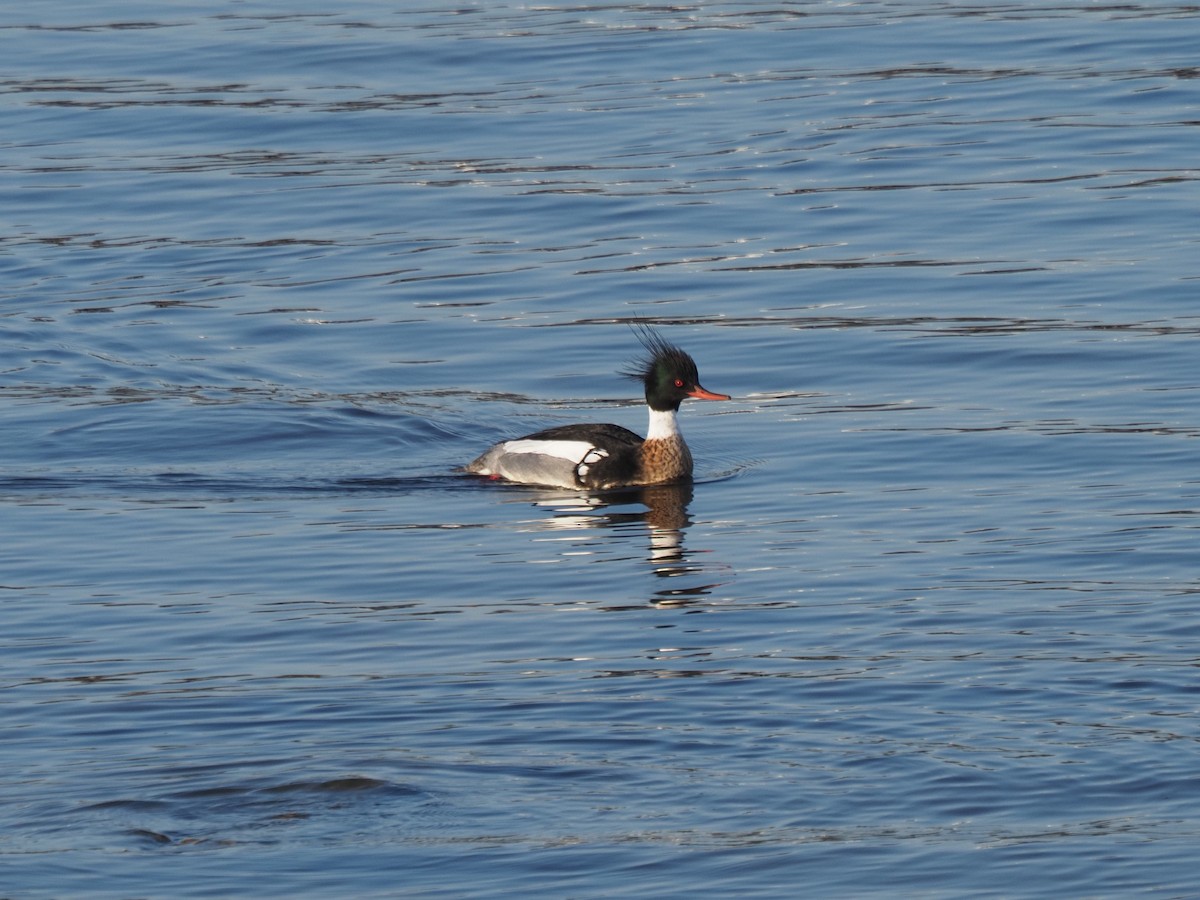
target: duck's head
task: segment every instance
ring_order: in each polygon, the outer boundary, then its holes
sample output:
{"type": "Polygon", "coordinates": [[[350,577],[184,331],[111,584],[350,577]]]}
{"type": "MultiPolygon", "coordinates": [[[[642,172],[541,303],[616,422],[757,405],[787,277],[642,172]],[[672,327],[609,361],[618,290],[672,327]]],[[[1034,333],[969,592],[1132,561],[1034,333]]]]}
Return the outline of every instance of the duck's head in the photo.
{"type": "Polygon", "coordinates": [[[647,406],[656,411],[676,411],[684,399],[690,398],[708,400],[729,400],[731,396],[708,391],[699,384],[697,365],[689,354],[667,341],[647,326],[639,324],[635,330],[640,341],[647,351],[647,356],[623,370],[622,374],[643,381],[647,406]]]}

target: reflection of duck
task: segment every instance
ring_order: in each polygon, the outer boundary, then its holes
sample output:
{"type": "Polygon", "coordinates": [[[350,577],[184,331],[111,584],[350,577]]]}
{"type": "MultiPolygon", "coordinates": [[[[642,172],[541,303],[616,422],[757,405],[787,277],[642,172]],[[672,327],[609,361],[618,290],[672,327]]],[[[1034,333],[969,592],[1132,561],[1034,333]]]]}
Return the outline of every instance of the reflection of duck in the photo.
{"type": "Polygon", "coordinates": [[[663,607],[689,606],[710,593],[721,581],[693,581],[696,576],[711,577],[711,572],[725,567],[694,562],[684,543],[685,532],[692,523],[688,508],[693,496],[693,484],[689,482],[655,485],[578,495],[546,494],[537,505],[559,510],[561,514],[549,521],[554,527],[591,528],[609,527],[618,530],[631,524],[647,525],[649,543],[647,560],[658,578],[671,579],[671,586],[654,591],[650,600],[653,605],[663,607]],[[643,506],[645,509],[623,510],[626,506],[643,506]],[[589,513],[603,511],[598,515],[589,513]]]}
{"type": "Polygon", "coordinates": [[[547,493],[540,496],[536,505],[557,510],[559,515],[549,521],[553,526],[577,528],[618,527],[631,523],[643,523],[648,526],[653,537],[673,533],[675,544],[679,544],[682,534],[691,523],[688,508],[694,494],[692,481],[671,484],[651,485],[584,494],[547,493]],[[645,510],[629,511],[620,508],[629,506],[644,506],[645,510]],[[603,510],[601,515],[588,514],[603,510]]]}
{"type": "Polygon", "coordinates": [[[691,523],[687,508],[693,497],[693,489],[690,483],[668,485],[650,485],[641,489],[641,501],[647,508],[646,521],[653,531],[668,531],[681,532],[691,523]]]}
{"type": "Polygon", "coordinates": [[[697,365],[689,355],[644,326],[637,333],[650,356],[625,374],[643,381],[650,425],[645,439],[620,426],[608,424],[581,424],[553,427],[522,438],[497,443],[467,466],[468,472],[516,482],[580,489],[597,489],[688,482],[692,474],[692,456],[677,426],[676,415],[683,399],[728,400],[730,396],[710,392],[699,385],[697,365]]]}

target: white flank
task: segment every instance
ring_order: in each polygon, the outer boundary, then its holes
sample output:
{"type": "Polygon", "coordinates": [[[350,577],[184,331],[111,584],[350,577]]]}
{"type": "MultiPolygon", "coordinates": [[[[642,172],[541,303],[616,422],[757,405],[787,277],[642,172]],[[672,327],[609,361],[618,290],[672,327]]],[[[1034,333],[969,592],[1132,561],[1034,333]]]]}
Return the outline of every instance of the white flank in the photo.
{"type": "Polygon", "coordinates": [[[649,424],[645,440],[659,440],[678,437],[679,433],[675,411],[658,411],[650,408],[649,415],[649,424]]]}
{"type": "Polygon", "coordinates": [[[520,440],[506,441],[502,448],[506,454],[532,454],[555,457],[568,461],[574,464],[581,462],[594,447],[591,443],[586,441],[520,440]]]}

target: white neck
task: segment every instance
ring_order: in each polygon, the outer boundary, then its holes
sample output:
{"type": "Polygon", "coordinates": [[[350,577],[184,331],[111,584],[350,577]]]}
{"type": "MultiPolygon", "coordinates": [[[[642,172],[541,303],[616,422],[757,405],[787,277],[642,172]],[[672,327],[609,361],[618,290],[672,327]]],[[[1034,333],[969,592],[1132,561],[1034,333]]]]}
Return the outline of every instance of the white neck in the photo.
{"type": "Polygon", "coordinates": [[[649,423],[645,440],[657,440],[678,438],[680,434],[677,423],[675,410],[661,411],[649,409],[649,423]]]}

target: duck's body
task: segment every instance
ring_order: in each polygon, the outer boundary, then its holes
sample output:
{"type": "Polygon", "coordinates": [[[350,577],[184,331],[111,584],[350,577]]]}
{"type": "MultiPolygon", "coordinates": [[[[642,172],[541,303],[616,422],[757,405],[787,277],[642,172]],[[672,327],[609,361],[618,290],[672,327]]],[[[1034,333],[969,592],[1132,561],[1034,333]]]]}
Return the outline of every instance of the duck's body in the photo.
{"type": "Polygon", "coordinates": [[[691,454],[678,428],[676,414],[683,398],[726,400],[730,396],[709,392],[699,385],[697,369],[691,357],[644,327],[638,335],[651,355],[635,369],[625,373],[643,381],[649,413],[649,428],[645,439],[621,426],[606,424],[561,425],[517,439],[497,443],[467,466],[468,472],[520,483],[583,489],[602,489],[681,482],[691,479],[693,464],[691,454]]]}

